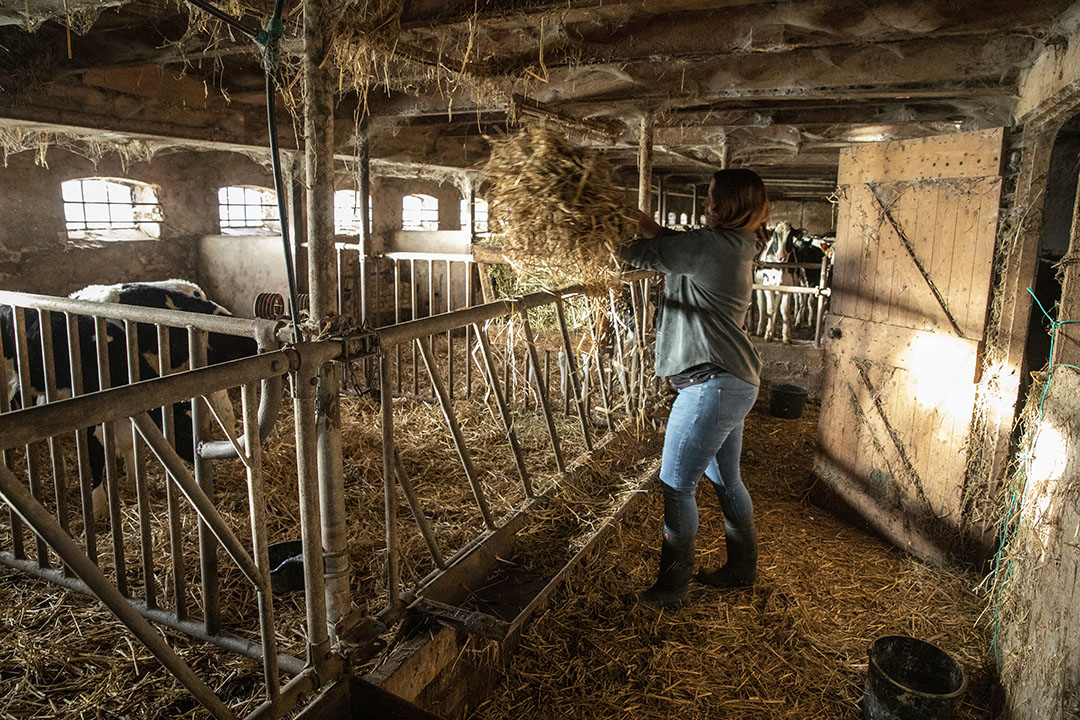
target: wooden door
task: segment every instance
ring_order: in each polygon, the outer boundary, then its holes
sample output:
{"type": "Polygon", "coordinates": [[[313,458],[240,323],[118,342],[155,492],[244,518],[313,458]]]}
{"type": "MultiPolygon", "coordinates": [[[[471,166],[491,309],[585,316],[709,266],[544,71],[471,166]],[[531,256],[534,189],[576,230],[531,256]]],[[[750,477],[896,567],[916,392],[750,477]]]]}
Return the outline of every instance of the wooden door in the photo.
{"type": "Polygon", "coordinates": [[[815,473],[820,499],[842,510],[921,558],[940,563],[964,541],[963,492],[981,346],[987,317],[1001,186],[1002,128],[954,135],[856,146],[842,151],[839,169],[840,205],[825,358],[825,378],[815,473]]]}

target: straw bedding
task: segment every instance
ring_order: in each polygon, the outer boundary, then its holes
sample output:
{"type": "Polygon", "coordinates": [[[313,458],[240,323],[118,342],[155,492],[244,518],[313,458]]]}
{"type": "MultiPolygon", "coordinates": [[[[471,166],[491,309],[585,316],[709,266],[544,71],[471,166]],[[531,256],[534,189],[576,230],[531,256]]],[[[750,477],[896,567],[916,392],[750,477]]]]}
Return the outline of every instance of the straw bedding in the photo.
{"type": "MultiPolygon", "coordinates": [[[[757,719],[856,718],[859,713],[869,643],[881,634],[904,633],[937,643],[965,665],[971,684],[958,718],[988,718],[988,629],[977,621],[984,603],[972,592],[978,577],[930,568],[830,517],[805,501],[814,445],[816,412],[796,421],[773,419],[758,409],[748,417],[743,463],[744,476],[754,497],[762,544],[761,580],[754,590],[722,593],[694,584],[688,609],[661,612],[642,604],[625,610],[620,596],[648,586],[654,578],[661,512],[659,493],[654,491],[554,598],[546,612],[528,629],[496,693],[469,716],[476,719],[531,718],[696,718],[757,719]]],[[[711,488],[701,489],[702,526],[698,541],[698,563],[711,566],[723,560],[722,523],[711,488]]]]}
{"type": "MultiPolygon", "coordinates": [[[[127,631],[95,602],[0,566],[0,625],[11,638],[0,645],[0,717],[118,717],[130,712],[140,717],[181,717],[190,712],[203,717],[185,692],[134,639],[127,644],[127,631]]],[[[386,604],[381,439],[377,401],[367,398],[343,398],[342,415],[349,553],[353,562],[353,602],[370,613],[386,604]]],[[[412,479],[445,556],[451,553],[484,529],[438,406],[399,399],[395,403],[395,431],[403,467],[412,479]]],[[[491,407],[484,404],[479,372],[474,372],[474,401],[456,401],[457,415],[494,515],[502,517],[525,498],[504,433],[491,407]]],[[[270,542],[299,538],[292,407],[288,402],[263,456],[270,542]]],[[[168,631],[169,641],[236,711],[251,710],[261,699],[261,667],[258,662],[223,653],[168,631]]],[[[257,642],[256,594],[225,554],[220,553],[223,630],[257,642]]],[[[174,587],[161,474],[150,470],[152,532],[159,603],[171,609],[174,587]]],[[[251,544],[243,467],[236,463],[218,463],[215,474],[219,511],[244,544],[251,544]]],[[[549,485],[555,472],[544,421],[534,413],[515,413],[515,427],[537,488],[549,485]]],[[[434,568],[403,496],[398,495],[403,581],[410,586],[434,568]]],[[[303,593],[274,597],[279,651],[299,657],[305,656],[303,593]]],[[[139,563],[138,522],[133,495],[122,490],[129,584],[134,598],[145,593],[139,563]]],[[[189,611],[200,619],[194,512],[181,501],[189,611]]],[[[555,419],[566,458],[573,458],[584,448],[575,419],[557,413],[555,419]]],[[[110,578],[113,566],[106,522],[98,527],[99,563],[110,578]]],[[[0,518],[4,550],[10,549],[6,512],[0,518]]],[[[68,479],[78,476],[68,447],[68,479]]],[[[26,467],[20,452],[11,463],[18,469],[26,467]]],[[[28,551],[33,557],[33,540],[24,532],[28,551]]],[[[76,508],[77,493],[72,489],[68,505],[76,508]]],[[[73,532],[80,533],[80,523],[73,518],[73,532]]],[[[42,468],[49,467],[42,447],[42,468]]]]}
{"type": "Polygon", "coordinates": [[[495,240],[503,255],[520,276],[530,278],[548,288],[583,283],[593,289],[606,289],[616,283],[620,270],[617,251],[629,238],[633,227],[626,221],[627,203],[616,184],[612,168],[595,149],[575,149],[556,131],[543,127],[530,127],[509,138],[492,141],[490,157],[482,172],[491,185],[487,193],[495,240]]]}
{"type": "MultiPolygon", "coordinates": [[[[905,632],[938,643],[963,661],[973,680],[961,718],[991,717],[985,707],[987,629],[975,622],[982,604],[971,591],[977,578],[930,569],[830,518],[804,502],[813,449],[814,417],[784,422],[755,411],[749,418],[743,467],[756,501],[762,539],[762,581],[754,591],[720,594],[695,586],[690,609],[660,613],[643,606],[624,611],[618,597],[650,583],[655,569],[660,509],[655,491],[600,548],[530,627],[497,692],[474,713],[476,718],[535,717],[625,718],[671,717],[791,718],[856,716],[869,641],[888,632],[905,632]]],[[[96,603],[0,567],[0,625],[8,638],[0,646],[0,717],[201,717],[180,686],[133,640],[96,603]]],[[[647,434],[627,436],[556,489],[555,500],[537,515],[542,530],[520,538],[516,555],[529,559],[528,571],[554,573],[607,514],[629,478],[640,473],[642,448],[654,442],[647,434]]],[[[369,399],[347,399],[343,411],[347,503],[355,601],[370,611],[384,603],[379,437],[376,404],[369,399]]],[[[403,464],[416,483],[444,551],[449,552],[479,531],[479,520],[437,408],[398,400],[395,412],[403,464]]],[[[496,516],[523,500],[510,453],[489,407],[458,400],[460,419],[496,516]]],[[[170,643],[241,713],[259,702],[261,670],[257,662],[220,653],[170,632],[170,643]]],[[[271,541],[298,537],[291,422],[286,413],[265,456],[271,541]]],[[[255,640],[254,593],[223,558],[223,613],[227,630],[255,640]]],[[[539,417],[521,413],[517,427],[539,487],[554,480],[545,430],[539,417]]],[[[281,651],[303,656],[302,595],[275,598],[281,651]]],[[[404,500],[400,504],[405,582],[410,584],[432,568],[404,500]]],[[[241,536],[247,538],[246,502],[238,468],[218,473],[222,512],[241,536]]],[[[703,496],[699,560],[710,565],[722,559],[721,523],[712,496],[703,496]]],[[[154,496],[158,585],[171,590],[162,498],[154,496]]],[[[581,439],[572,417],[557,416],[567,457],[575,457],[581,439]]],[[[129,557],[135,595],[140,594],[133,513],[128,509],[129,557]]],[[[184,512],[189,583],[195,583],[194,519],[184,512]]],[[[198,617],[198,592],[188,591],[198,617]]]]}

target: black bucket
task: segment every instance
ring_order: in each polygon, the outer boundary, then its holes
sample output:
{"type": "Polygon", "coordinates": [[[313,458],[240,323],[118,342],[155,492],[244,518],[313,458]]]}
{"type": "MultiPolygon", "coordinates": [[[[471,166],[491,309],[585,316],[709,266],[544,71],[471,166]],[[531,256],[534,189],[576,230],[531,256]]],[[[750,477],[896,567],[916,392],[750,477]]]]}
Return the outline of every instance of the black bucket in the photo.
{"type": "Polygon", "coordinates": [[[271,587],[273,594],[283,594],[304,589],[305,584],[302,549],[302,541],[286,541],[268,545],[271,587]]]}
{"type": "Polygon", "coordinates": [[[906,636],[885,636],[874,641],[869,650],[868,674],[866,678],[863,712],[863,720],[951,720],[955,707],[967,686],[967,679],[963,667],[951,658],[949,654],[932,644],[906,636]]]}
{"type": "Polygon", "coordinates": [[[772,388],[770,394],[770,414],[776,417],[790,419],[795,419],[801,417],[807,400],[808,391],[801,387],[789,384],[783,384],[772,388]]]}

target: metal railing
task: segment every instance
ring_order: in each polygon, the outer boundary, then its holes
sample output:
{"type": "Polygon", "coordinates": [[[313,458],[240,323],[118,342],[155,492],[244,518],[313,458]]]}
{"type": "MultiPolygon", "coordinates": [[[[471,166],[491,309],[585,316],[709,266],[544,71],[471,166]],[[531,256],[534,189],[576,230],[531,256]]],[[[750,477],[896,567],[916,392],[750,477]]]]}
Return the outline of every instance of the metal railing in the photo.
{"type": "MultiPolygon", "coordinates": [[[[778,318],[789,328],[793,324],[797,326],[801,323],[803,316],[810,317],[810,298],[815,304],[813,309],[814,347],[821,347],[823,340],[824,318],[831,293],[830,282],[831,259],[827,256],[817,263],[783,262],[768,262],[754,261],[755,272],[760,269],[795,270],[819,270],[819,279],[817,285],[768,285],[754,282],[755,301],[752,305],[754,317],[748,317],[751,333],[761,335],[761,329],[765,324],[758,313],[762,312],[757,300],[758,293],[772,293],[774,298],[769,304],[772,309],[772,316],[766,319],[770,324],[774,324],[778,318]],[[795,304],[795,316],[794,324],[787,314],[787,301],[795,304]],[[774,301],[777,295],[786,300],[784,304],[774,301]]],[[[772,338],[766,332],[766,341],[772,338]]]]}
{"type": "MultiPolygon", "coordinates": [[[[215,717],[234,717],[233,711],[175,654],[147,620],[263,662],[264,700],[248,717],[278,717],[344,670],[332,643],[346,639],[353,643],[400,617],[421,589],[454,584],[469,556],[521,526],[521,513],[509,518],[494,513],[458,418],[459,402],[490,402],[512,453],[522,497],[534,500],[540,493],[534,461],[515,434],[524,413],[543,419],[550,459],[561,474],[573,464],[559,427],[572,419],[586,453],[620,419],[643,412],[652,386],[646,379],[652,319],[646,301],[656,284],[649,272],[628,275],[629,289],[592,300],[593,322],[576,330],[568,321],[566,304],[577,301],[581,288],[539,293],[413,318],[368,333],[351,331],[340,336],[277,349],[284,330],[275,323],[0,291],[0,305],[11,306],[15,340],[11,369],[21,408],[13,409],[4,393],[0,402],[0,495],[10,508],[6,547],[0,548],[0,563],[101,599],[215,717]],[[315,394],[320,371],[328,362],[348,366],[372,365],[378,380],[382,426],[382,502],[385,519],[385,607],[374,616],[360,609],[340,618],[327,612],[333,579],[321,556],[328,531],[318,500],[326,483],[343,482],[321,466],[319,445],[342,428],[315,426],[315,394]],[[291,374],[296,443],[296,496],[303,553],[305,658],[283,653],[274,638],[280,627],[270,590],[262,443],[278,420],[285,373],[291,374]],[[395,434],[395,396],[398,403],[429,402],[438,405],[473,498],[480,533],[455,546],[442,546],[427,519],[431,513],[400,461],[395,434]],[[435,569],[409,588],[401,579],[402,544],[396,514],[399,487],[435,569]],[[112,553],[100,558],[88,437],[92,428],[103,428],[104,476],[112,553]],[[215,470],[222,461],[242,466],[247,492],[246,519],[231,519],[216,499],[225,488],[215,488],[215,470]],[[211,333],[256,338],[262,354],[221,364],[204,366],[211,333]],[[128,419],[134,452],[124,469],[131,478],[136,501],[125,508],[114,454],[120,429],[128,419]],[[241,431],[236,433],[208,398],[231,388],[242,400],[241,431]],[[254,616],[235,604],[236,591],[220,588],[226,575],[254,588],[259,603],[254,616]],[[72,519],[64,458],[74,437],[80,511],[72,519]],[[194,563],[187,561],[181,497],[195,510],[198,553],[194,563]],[[182,457],[173,410],[191,406],[191,458],[182,457]],[[170,375],[180,333],[190,369],[170,375]],[[36,449],[47,442],[54,471],[49,484],[36,449]],[[109,360],[123,356],[126,386],[114,382],[109,360]],[[28,343],[27,317],[38,320],[40,349],[28,343]],[[140,377],[140,358],[156,355],[156,370],[140,377]],[[35,553],[24,541],[27,527],[39,537],[35,553]],[[45,390],[37,393],[35,356],[39,358],[45,390]],[[167,534],[167,551],[153,545],[154,532],[167,534]],[[552,354],[559,356],[560,382],[553,382],[552,354]],[[63,340],[52,343],[52,327],[64,327],[63,340]],[[57,384],[57,358],[69,358],[57,384]],[[498,347],[488,333],[498,328],[504,340],[498,347]],[[538,313],[547,313],[547,328],[537,330],[538,313]],[[230,561],[220,567],[217,549],[223,548],[230,561]],[[25,470],[16,469],[16,454],[25,455],[25,470]],[[148,333],[158,340],[151,347],[140,341],[148,333]],[[225,439],[210,439],[211,422],[225,439]],[[98,377],[94,383],[82,383],[83,373],[98,377]]],[[[396,268],[417,258],[390,258],[396,268]]],[[[0,382],[7,384],[6,366],[0,364],[0,382]]]]}
{"type": "Polygon", "coordinates": [[[559,473],[566,473],[569,464],[556,422],[558,409],[552,401],[551,369],[544,367],[530,313],[549,306],[554,310],[556,334],[566,366],[567,392],[563,393],[564,411],[573,415],[586,453],[594,448],[597,433],[613,429],[615,415],[643,411],[649,386],[644,374],[646,348],[638,339],[648,336],[648,320],[641,301],[653,279],[651,273],[635,273],[629,276],[634,333],[626,333],[625,320],[612,294],[593,307],[604,307],[608,326],[624,330],[611,333],[615,341],[604,345],[594,334],[586,351],[574,347],[564,308],[567,300],[579,294],[582,288],[573,287],[557,292],[538,292],[520,298],[506,299],[379,328],[378,372],[383,424],[383,467],[386,492],[389,612],[399,608],[418,590],[402,588],[400,569],[396,565],[401,548],[396,519],[396,487],[400,486],[436,569],[420,581],[420,588],[436,583],[466,552],[501,527],[490,506],[462,431],[448,381],[453,367],[431,349],[434,338],[468,329],[474,343],[477,375],[495,407],[513,457],[524,498],[535,498],[538,492],[515,428],[521,413],[538,413],[543,419],[551,455],[559,473]],[[442,414],[482,521],[483,533],[448,553],[440,547],[427,521],[427,514],[398,458],[393,407],[396,380],[402,379],[395,362],[405,347],[417,354],[422,364],[413,368],[414,379],[422,368],[442,414]],[[517,322],[527,366],[523,374],[531,385],[531,393],[508,393],[506,380],[512,359],[509,351],[494,348],[488,333],[495,323],[517,322]],[[595,374],[595,382],[587,382],[584,368],[595,374]],[[613,389],[622,387],[621,407],[613,389]],[[595,418],[591,409],[599,409],[600,421],[595,418]],[[587,367],[580,359],[592,358],[587,367]]]}
{"type": "MultiPolygon", "coordinates": [[[[339,349],[333,345],[276,350],[278,323],[0,291],[0,303],[10,309],[0,379],[8,390],[0,396],[0,493],[10,509],[6,546],[0,552],[0,563],[102,600],[216,718],[235,715],[171,649],[147,620],[263,662],[266,699],[257,716],[275,716],[303,679],[282,689],[279,673],[305,678],[305,661],[278,651],[270,587],[261,459],[262,442],[279,416],[283,373],[328,360],[339,349]],[[258,641],[225,630],[237,608],[221,608],[221,578],[232,573],[217,566],[219,545],[258,596],[258,641]],[[244,469],[250,513],[247,522],[232,527],[216,505],[212,458],[239,460],[244,469]],[[262,354],[206,368],[208,343],[243,337],[262,354]],[[238,387],[242,408],[240,434],[213,396],[238,387]],[[124,507],[116,451],[126,438],[131,440],[123,470],[136,497],[132,507],[124,507]],[[64,453],[73,439],[79,487],[69,487],[64,453]],[[96,480],[106,489],[107,517],[101,518],[93,505],[96,480]],[[185,534],[181,496],[194,508],[198,528],[185,534]],[[107,522],[111,553],[99,554],[98,522],[107,522]],[[49,483],[37,451],[46,442],[53,475],[49,483]],[[190,564],[183,549],[197,535],[198,558],[190,564]],[[29,549],[23,537],[28,526],[37,537],[36,548],[29,549]],[[167,536],[167,549],[155,547],[154,533],[167,536]],[[77,489],[79,508],[73,514],[67,503],[77,489]],[[25,471],[16,470],[15,453],[25,455],[25,471]],[[211,439],[209,425],[216,422],[221,439],[211,439]],[[174,359],[189,370],[171,374],[174,359]],[[252,548],[247,550],[239,537],[249,534],[252,548]]],[[[310,638],[326,633],[325,614],[308,627],[310,638]]],[[[319,607],[322,596],[309,598],[309,607],[319,607]]]]}

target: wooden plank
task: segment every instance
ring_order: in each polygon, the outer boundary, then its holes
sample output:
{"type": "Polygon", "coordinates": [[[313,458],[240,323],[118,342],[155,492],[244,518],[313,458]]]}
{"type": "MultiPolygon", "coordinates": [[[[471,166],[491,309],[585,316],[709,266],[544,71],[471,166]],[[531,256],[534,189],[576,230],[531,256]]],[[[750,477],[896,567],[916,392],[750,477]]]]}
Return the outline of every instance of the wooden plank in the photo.
{"type": "Polygon", "coordinates": [[[838,181],[840,185],[861,183],[956,178],[996,177],[1000,172],[1004,132],[1003,127],[965,133],[862,145],[850,152],[842,151],[839,162],[838,181]]]}
{"type": "Polygon", "coordinates": [[[983,334],[989,315],[989,304],[993,281],[993,265],[1001,195],[1002,180],[990,178],[977,183],[980,200],[979,211],[972,230],[973,237],[976,238],[972,254],[972,270],[970,279],[969,312],[966,327],[970,327],[973,333],[983,334]]]}
{"type": "MultiPolygon", "coordinates": [[[[937,219],[939,194],[933,185],[915,184],[911,189],[916,209],[913,231],[909,237],[919,253],[923,253],[928,264],[932,267],[936,257],[948,250],[945,244],[934,242],[938,231],[937,219]]],[[[905,299],[906,311],[903,322],[897,323],[909,327],[920,327],[920,311],[912,299],[914,288],[908,287],[908,295],[905,299]]],[[[916,281],[923,284],[924,280],[919,276],[916,281]]],[[[916,268],[912,267],[912,272],[917,272],[916,268]]]]}
{"type": "Polygon", "coordinates": [[[966,196],[955,196],[961,189],[954,187],[942,187],[942,194],[953,195],[958,207],[956,233],[953,239],[953,258],[948,288],[948,296],[951,306],[956,308],[956,317],[961,328],[968,337],[975,337],[982,333],[981,322],[978,327],[973,327],[970,318],[974,316],[982,319],[984,315],[985,301],[977,309],[972,307],[972,303],[978,301],[978,297],[973,297],[973,286],[974,260],[977,246],[985,239],[979,237],[976,232],[982,205],[982,193],[976,185],[968,185],[964,190],[966,196]]]}
{"type": "Polygon", "coordinates": [[[872,211],[872,199],[866,186],[854,186],[853,191],[853,215],[861,228],[859,253],[861,258],[857,280],[854,287],[855,299],[852,317],[868,319],[873,310],[874,300],[874,286],[879,258],[880,230],[876,212],[872,211]]]}
{"type": "MultiPolygon", "coordinates": [[[[846,199],[840,202],[837,219],[837,239],[833,261],[831,285],[834,293],[830,300],[830,313],[841,315],[851,315],[849,307],[853,297],[849,291],[852,276],[857,272],[858,257],[844,249],[855,242],[855,234],[850,221],[852,213],[852,203],[846,199]]],[[[842,188],[841,193],[845,195],[850,192],[850,188],[842,188]]]]}
{"type": "MultiPolygon", "coordinates": [[[[896,300],[893,283],[895,274],[903,261],[899,248],[888,221],[875,201],[871,197],[868,212],[873,221],[877,231],[877,243],[868,250],[874,253],[877,259],[871,294],[868,298],[871,307],[869,313],[863,316],[874,322],[888,322],[891,307],[896,300]]],[[[888,189],[878,186],[871,186],[871,193],[885,195],[890,211],[902,219],[903,187],[891,183],[888,189]]]]}

